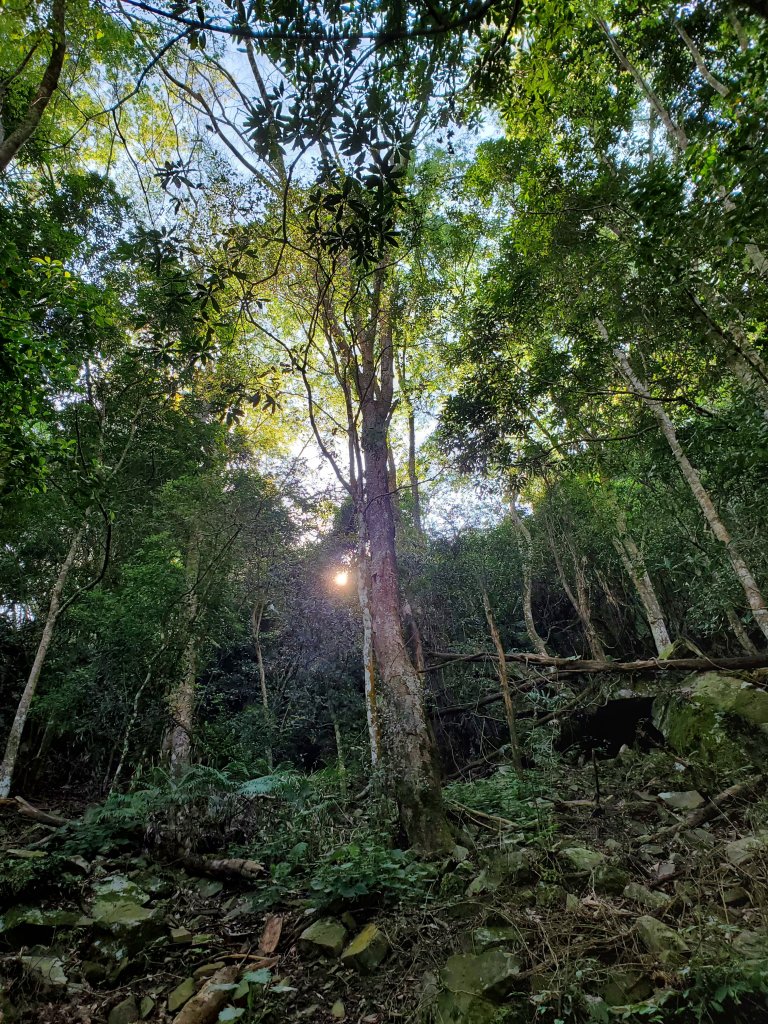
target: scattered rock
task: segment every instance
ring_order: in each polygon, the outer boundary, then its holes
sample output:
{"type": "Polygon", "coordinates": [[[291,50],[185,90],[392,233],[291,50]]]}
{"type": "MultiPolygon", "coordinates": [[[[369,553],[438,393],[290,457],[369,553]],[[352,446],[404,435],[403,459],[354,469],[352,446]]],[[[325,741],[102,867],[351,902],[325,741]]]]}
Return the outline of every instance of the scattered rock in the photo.
{"type": "Polygon", "coordinates": [[[735,936],[733,943],[733,949],[748,961],[765,961],[768,956],[768,934],[765,930],[761,931],[753,930],[744,930],[735,936]]]}
{"type": "Polygon", "coordinates": [[[300,949],[305,953],[330,957],[338,957],[342,951],[347,937],[347,930],[340,921],[330,918],[317,920],[302,932],[298,941],[300,949]]]}
{"type": "Polygon", "coordinates": [[[638,972],[630,971],[619,971],[611,974],[611,980],[602,992],[602,999],[610,1006],[622,1006],[637,1003],[648,998],[653,993],[653,985],[648,977],[638,972]]]}
{"type": "Polygon", "coordinates": [[[134,996],[130,995],[117,1004],[110,1012],[108,1018],[108,1024],[135,1024],[140,1018],[140,1011],[134,996]]]}
{"type": "Polygon", "coordinates": [[[541,882],[536,887],[534,891],[534,897],[536,905],[543,908],[561,908],[565,906],[567,896],[566,891],[561,885],[541,882]]]}
{"type": "Polygon", "coordinates": [[[28,955],[20,958],[22,966],[26,974],[34,978],[37,983],[42,983],[44,988],[55,989],[67,987],[68,979],[64,971],[63,961],[57,957],[28,955]]]}
{"type": "Polygon", "coordinates": [[[472,934],[472,945],[475,952],[480,953],[495,949],[519,945],[521,941],[520,931],[514,926],[483,926],[474,930],[472,934]]]}
{"type": "Polygon", "coordinates": [[[87,960],[82,962],[81,967],[81,973],[83,978],[90,984],[98,984],[107,978],[107,968],[102,964],[95,961],[87,960]]]}
{"type": "Polygon", "coordinates": [[[768,851],[768,833],[760,833],[760,834],[748,836],[741,839],[728,843],[725,848],[725,854],[730,863],[738,867],[747,863],[760,853],[768,851]]]}
{"type": "Polygon", "coordinates": [[[685,941],[679,933],[654,917],[646,915],[637,918],[636,927],[640,938],[647,950],[657,956],[662,963],[670,963],[680,958],[680,956],[688,951],[688,947],[685,941]]]}
{"type": "Polygon", "coordinates": [[[638,903],[646,909],[657,912],[662,910],[669,904],[670,900],[668,896],[662,892],[651,890],[639,883],[635,882],[631,882],[624,887],[623,896],[638,903]]]}
{"type": "Polygon", "coordinates": [[[344,1019],[346,1014],[345,1005],[343,1001],[337,1000],[330,1009],[331,1016],[335,1019],[341,1020],[344,1019]]]}
{"type": "Polygon", "coordinates": [[[520,971],[520,961],[510,953],[497,949],[477,955],[467,954],[456,954],[449,959],[439,975],[443,986],[451,992],[481,996],[487,999],[501,999],[510,993],[518,982],[520,971]]]}
{"type": "Polygon", "coordinates": [[[219,961],[202,965],[193,972],[193,976],[197,979],[202,978],[207,978],[214,974],[226,966],[224,961],[219,961]]]}
{"type": "Polygon", "coordinates": [[[139,1009],[141,1019],[143,1020],[149,1017],[156,1005],[155,1001],[151,996],[146,996],[142,998],[139,1009]]]}
{"type": "Polygon", "coordinates": [[[351,942],[342,953],[341,959],[345,966],[352,966],[361,973],[371,973],[383,960],[389,951],[390,946],[385,934],[376,924],[370,923],[351,942]]]}
{"type": "Polygon", "coordinates": [[[146,945],[164,933],[164,925],[161,912],[157,909],[151,909],[143,907],[134,901],[120,898],[115,900],[105,898],[96,902],[92,911],[93,918],[97,926],[124,942],[134,952],[146,945]]]}
{"type": "Polygon", "coordinates": [[[592,881],[593,887],[598,894],[610,896],[617,896],[622,894],[629,881],[629,876],[627,872],[617,865],[604,862],[595,869],[592,881]]]}
{"type": "Polygon", "coordinates": [[[577,847],[568,847],[560,850],[559,857],[567,872],[579,874],[589,874],[605,861],[604,854],[587,848],[577,847]]]}
{"type": "Polygon", "coordinates": [[[47,930],[51,931],[68,928],[85,927],[93,923],[92,919],[88,918],[77,912],[52,909],[42,909],[35,907],[15,907],[8,910],[0,919],[0,933],[18,930],[25,932],[39,930],[47,930]]]}
{"type": "Polygon", "coordinates": [[[683,812],[688,811],[692,811],[702,806],[706,800],[699,791],[692,790],[691,791],[671,792],[664,792],[659,794],[659,799],[670,809],[683,812]]]}
{"type": "Polygon", "coordinates": [[[194,978],[189,977],[176,986],[169,995],[167,1001],[168,1011],[173,1012],[178,1010],[195,995],[196,987],[194,978]]]}
{"type": "Polygon", "coordinates": [[[193,939],[193,933],[184,927],[175,927],[170,929],[170,936],[173,944],[182,945],[191,944],[193,939]]]}
{"type": "Polygon", "coordinates": [[[118,897],[143,906],[150,901],[150,896],[133,881],[123,875],[115,874],[102,879],[92,885],[97,901],[105,898],[118,897]]]}
{"type": "Polygon", "coordinates": [[[484,998],[466,993],[456,993],[447,991],[440,994],[436,999],[434,1019],[436,1024],[492,1024],[497,1015],[498,1007],[484,998]]]}

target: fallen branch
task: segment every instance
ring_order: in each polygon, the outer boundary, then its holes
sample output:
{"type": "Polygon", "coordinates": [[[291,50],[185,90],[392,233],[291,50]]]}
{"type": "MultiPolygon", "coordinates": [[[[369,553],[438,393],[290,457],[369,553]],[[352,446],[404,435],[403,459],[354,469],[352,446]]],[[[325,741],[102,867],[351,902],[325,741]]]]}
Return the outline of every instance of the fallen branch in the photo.
{"type": "Polygon", "coordinates": [[[235,858],[215,858],[203,857],[187,854],[181,858],[182,863],[193,870],[216,876],[244,878],[250,881],[262,877],[266,870],[261,863],[249,859],[235,858]]]}
{"type": "Polygon", "coordinates": [[[214,1024],[218,1019],[219,1013],[230,999],[232,991],[229,986],[235,985],[242,967],[235,965],[222,968],[212,975],[195,996],[187,1002],[174,1019],[173,1024],[214,1024]]]}
{"type": "Polygon", "coordinates": [[[684,819],[655,833],[654,837],[673,835],[685,829],[694,828],[715,817],[721,812],[722,806],[735,800],[751,794],[765,783],[765,775],[757,775],[724,790],[709,800],[701,807],[690,814],[684,819]]]}
{"type": "MultiPolygon", "coordinates": [[[[558,657],[522,652],[512,652],[505,655],[508,660],[528,666],[548,667],[569,673],[629,673],[699,671],[711,669],[730,670],[751,670],[768,668],[768,655],[730,657],[726,658],[695,657],[662,659],[656,658],[633,661],[605,661],[558,657]]],[[[432,656],[443,659],[436,664],[428,666],[421,671],[426,673],[436,671],[456,663],[470,663],[491,659],[495,656],[486,652],[459,656],[438,652],[432,656]]]]}
{"type": "Polygon", "coordinates": [[[20,796],[16,796],[13,801],[17,804],[19,813],[27,817],[29,817],[43,824],[58,827],[72,823],[62,816],[43,811],[35,807],[20,796]]]}
{"type": "Polygon", "coordinates": [[[480,811],[455,801],[445,801],[447,807],[449,811],[454,809],[462,813],[509,827],[517,827],[514,822],[506,818],[480,811]]]}

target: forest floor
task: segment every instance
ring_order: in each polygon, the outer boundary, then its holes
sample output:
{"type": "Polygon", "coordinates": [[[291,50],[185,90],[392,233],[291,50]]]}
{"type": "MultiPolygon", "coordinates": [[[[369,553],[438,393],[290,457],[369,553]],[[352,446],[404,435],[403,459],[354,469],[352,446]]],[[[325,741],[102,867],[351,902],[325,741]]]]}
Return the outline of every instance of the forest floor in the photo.
{"type": "Polygon", "coordinates": [[[212,877],[209,863],[197,870],[127,842],[106,856],[56,852],[45,828],[9,810],[0,816],[4,914],[0,921],[0,1019],[5,1024],[129,1024],[136,1020],[193,1024],[215,1021],[379,1024],[431,1020],[454,1024],[537,1021],[681,1020],[768,1021],[768,803],[759,782],[732,791],[716,811],[687,762],[659,749],[644,755],[624,749],[617,758],[582,764],[558,760],[543,771],[526,771],[522,783],[507,766],[487,777],[446,788],[460,844],[444,863],[426,866],[368,851],[357,881],[313,883],[325,896],[312,908],[300,885],[275,884],[282,872],[273,864],[264,868],[263,879],[212,877]],[[370,923],[358,957],[339,953],[370,923]],[[386,887],[364,873],[390,878],[386,887]]]}

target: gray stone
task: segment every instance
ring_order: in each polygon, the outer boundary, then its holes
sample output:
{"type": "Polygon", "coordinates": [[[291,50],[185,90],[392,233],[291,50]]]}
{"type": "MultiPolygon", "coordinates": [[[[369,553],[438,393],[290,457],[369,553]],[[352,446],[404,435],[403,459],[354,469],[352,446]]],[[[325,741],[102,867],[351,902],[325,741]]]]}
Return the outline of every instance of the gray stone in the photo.
{"type": "Polygon", "coordinates": [[[178,1010],[195,995],[196,987],[194,978],[189,977],[176,986],[169,995],[167,1001],[168,1011],[173,1012],[178,1010]]]}
{"type": "Polygon", "coordinates": [[[764,930],[744,930],[735,936],[733,943],[734,950],[747,960],[751,962],[758,961],[762,962],[768,959],[768,933],[764,930]]]}
{"type": "Polygon", "coordinates": [[[659,912],[669,905],[670,898],[662,892],[651,890],[639,883],[635,882],[630,882],[623,890],[624,897],[638,903],[646,909],[659,912]]]}
{"type": "Polygon", "coordinates": [[[375,923],[370,923],[351,942],[342,953],[341,960],[345,966],[352,966],[361,973],[371,973],[383,961],[390,949],[389,941],[383,931],[375,923]]]}
{"type": "Polygon", "coordinates": [[[647,976],[635,971],[620,971],[612,973],[610,981],[602,993],[602,997],[609,1006],[622,1006],[637,1003],[648,998],[653,993],[653,985],[647,976]]]}
{"type": "Polygon", "coordinates": [[[193,933],[186,928],[182,926],[180,927],[174,927],[170,929],[170,936],[172,944],[183,945],[187,945],[192,943],[193,937],[193,933]]]}
{"type": "Polygon", "coordinates": [[[536,887],[534,891],[534,897],[536,906],[544,908],[555,909],[565,907],[567,895],[566,891],[561,885],[541,882],[536,887]]]}
{"type": "Polygon", "coordinates": [[[768,833],[759,833],[728,843],[725,848],[725,854],[730,863],[738,867],[749,862],[757,855],[768,852],[768,833]]]}
{"type": "Polygon", "coordinates": [[[156,1004],[155,1000],[151,996],[146,996],[142,998],[139,1009],[140,1013],[140,1018],[143,1020],[148,1018],[155,1008],[156,1004]]]}
{"type": "Polygon", "coordinates": [[[696,809],[704,804],[705,799],[700,792],[695,791],[664,792],[659,794],[659,799],[669,808],[676,811],[691,811],[696,809]]]}
{"type": "Polygon", "coordinates": [[[662,963],[673,963],[689,950],[685,941],[679,933],[654,917],[644,915],[637,919],[636,926],[639,937],[648,951],[656,955],[662,963]]]}
{"type": "Polygon", "coordinates": [[[160,936],[165,931],[162,915],[159,910],[146,908],[131,900],[102,898],[95,903],[92,911],[93,919],[98,927],[124,942],[130,951],[136,951],[160,936]]]}
{"type": "Polygon", "coordinates": [[[123,875],[116,874],[107,877],[93,884],[93,890],[97,900],[117,898],[126,900],[143,905],[149,902],[150,896],[135,882],[123,875]]]}
{"type": "Polygon", "coordinates": [[[0,932],[10,932],[16,929],[29,929],[54,930],[87,926],[93,923],[91,919],[77,912],[52,909],[42,909],[35,907],[16,907],[8,909],[0,919],[0,932]]]}
{"type": "Polygon", "coordinates": [[[440,994],[436,999],[433,1017],[435,1024],[492,1024],[499,1008],[484,998],[466,993],[456,993],[447,991],[440,994]]]}
{"type": "Polygon", "coordinates": [[[42,982],[43,988],[57,989],[66,987],[68,980],[64,970],[63,961],[57,957],[28,955],[20,958],[24,971],[38,982],[42,982]]]}
{"type": "Polygon", "coordinates": [[[330,957],[338,957],[342,951],[347,937],[347,929],[338,920],[327,918],[314,922],[302,932],[298,940],[299,948],[305,953],[330,957]]]}
{"type": "Polygon", "coordinates": [[[480,953],[499,948],[507,948],[521,944],[521,938],[519,930],[514,926],[483,926],[474,930],[472,934],[472,944],[475,952],[480,953]]]}
{"type": "Polygon", "coordinates": [[[454,993],[463,993],[483,997],[487,999],[501,999],[510,993],[518,982],[520,971],[520,962],[518,958],[500,949],[496,949],[478,955],[462,954],[452,956],[441,971],[440,979],[444,987],[454,993]]]}
{"type": "Polygon", "coordinates": [[[140,1018],[140,1011],[134,996],[130,995],[117,1004],[110,1012],[108,1018],[108,1024],[135,1024],[140,1018]]]}
{"type": "Polygon", "coordinates": [[[576,874],[589,874],[605,861],[605,854],[583,847],[567,847],[560,851],[559,858],[567,873],[576,874]]]}
{"type": "Polygon", "coordinates": [[[622,894],[629,880],[629,876],[627,872],[617,865],[605,862],[597,866],[593,874],[592,883],[596,893],[603,895],[617,896],[622,894]]]}

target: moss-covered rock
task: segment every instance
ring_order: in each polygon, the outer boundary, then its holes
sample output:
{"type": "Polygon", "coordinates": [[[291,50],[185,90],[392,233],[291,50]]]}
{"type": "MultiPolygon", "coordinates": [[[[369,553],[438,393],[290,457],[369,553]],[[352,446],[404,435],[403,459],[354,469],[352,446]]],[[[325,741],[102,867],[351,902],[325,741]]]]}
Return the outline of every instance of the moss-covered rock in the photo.
{"type": "Polygon", "coordinates": [[[670,697],[656,699],[654,703],[654,723],[674,750],[683,755],[693,755],[700,764],[710,766],[717,771],[737,770],[754,763],[762,763],[768,753],[768,693],[758,689],[739,677],[708,671],[688,678],[689,694],[687,698],[674,694],[670,697]]]}
{"type": "Polygon", "coordinates": [[[299,938],[299,947],[305,954],[332,957],[338,957],[342,952],[347,936],[347,930],[341,922],[332,918],[326,918],[314,922],[303,931],[299,938]]]}
{"type": "Polygon", "coordinates": [[[446,991],[437,996],[431,1018],[434,1024],[492,1024],[499,1008],[491,1002],[481,997],[466,993],[457,993],[446,991]]]}
{"type": "Polygon", "coordinates": [[[352,941],[342,953],[341,959],[345,966],[351,966],[362,973],[370,973],[383,961],[389,951],[390,946],[385,934],[375,923],[369,923],[352,941]]]}
{"type": "Polygon", "coordinates": [[[679,933],[654,917],[644,915],[637,919],[636,926],[638,936],[647,950],[652,953],[663,963],[674,963],[679,961],[688,950],[687,944],[679,933]]]}
{"type": "Polygon", "coordinates": [[[518,958],[505,951],[497,949],[479,955],[459,954],[450,957],[440,974],[440,979],[444,988],[453,993],[461,993],[479,996],[488,999],[502,999],[512,991],[518,983],[521,966],[518,958]]]}

